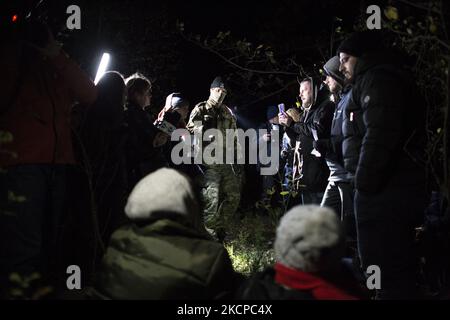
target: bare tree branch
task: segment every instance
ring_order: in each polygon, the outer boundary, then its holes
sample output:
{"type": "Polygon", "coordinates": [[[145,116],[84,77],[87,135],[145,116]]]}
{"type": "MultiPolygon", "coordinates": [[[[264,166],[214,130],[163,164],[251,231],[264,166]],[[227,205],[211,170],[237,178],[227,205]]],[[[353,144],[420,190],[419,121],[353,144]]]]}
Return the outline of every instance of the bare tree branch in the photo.
{"type": "Polygon", "coordinates": [[[185,35],[181,32],[180,35],[181,33],[182,38],[202,48],[203,49],[208,51],[216,55],[229,64],[243,71],[261,74],[269,74],[288,75],[292,76],[293,75],[297,76],[299,74],[292,72],[283,71],[271,70],[259,70],[247,68],[237,64],[217,51],[207,46],[205,46],[196,41],[193,40],[185,35]]]}
{"type": "Polygon", "coordinates": [[[289,87],[294,84],[297,83],[296,80],[294,81],[292,81],[286,84],[285,86],[278,90],[264,96],[243,106],[243,107],[247,107],[254,104],[264,100],[275,95],[280,93],[284,91],[289,87]]]}

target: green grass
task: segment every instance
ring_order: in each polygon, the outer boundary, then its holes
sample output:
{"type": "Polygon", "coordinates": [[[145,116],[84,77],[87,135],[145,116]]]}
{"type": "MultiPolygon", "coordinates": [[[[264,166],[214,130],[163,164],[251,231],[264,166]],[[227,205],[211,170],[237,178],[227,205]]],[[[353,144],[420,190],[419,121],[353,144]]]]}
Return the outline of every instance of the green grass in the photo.
{"type": "Polygon", "coordinates": [[[277,227],[280,219],[287,209],[287,202],[289,198],[289,192],[281,192],[282,197],[274,201],[276,194],[275,187],[266,191],[268,196],[263,200],[256,203],[253,208],[241,214],[241,220],[237,219],[225,227],[228,234],[224,244],[230,256],[235,271],[245,276],[249,276],[274,264],[275,261],[273,247],[277,227]]]}
{"type": "Polygon", "coordinates": [[[230,256],[235,271],[249,277],[256,272],[261,271],[274,263],[273,243],[275,236],[276,227],[278,220],[270,216],[262,216],[249,213],[242,220],[234,222],[228,229],[230,232],[224,244],[230,256]]]}

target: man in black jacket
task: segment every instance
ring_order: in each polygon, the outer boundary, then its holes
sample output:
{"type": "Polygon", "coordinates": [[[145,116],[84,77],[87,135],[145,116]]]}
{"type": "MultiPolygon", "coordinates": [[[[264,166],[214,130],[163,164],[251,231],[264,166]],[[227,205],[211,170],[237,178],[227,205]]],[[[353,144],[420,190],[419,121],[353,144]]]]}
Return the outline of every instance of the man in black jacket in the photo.
{"type": "Polygon", "coordinates": [[[340,64],[339,57],[334,56],[324,65],[323,69],[326,76],[325,82],[335,99],[336,106],[331,127],[330,138],[314,141],[314,148],[324,155],[330,171],[329,181],[320,206],[326,206],[333,209],[344,224],[348,236],[355,237],[354,224],[353,201],[353,189],[351,185],[351,178],[348,172],[344,167],[342,152],[342,143],[343,137],[342,130],[343,116],[346,106],[351,103],[351,86],[346,83],[344,75],[339,70],[340,64]]]}
{"type": "Polygon", "coordinates": [[[317,152],[313,147],[313,141],[330,137],[330,131],[334,108],[334,104],[330,99],[330,94],[325,86],[320,87],[320,82],[312,78],[306,78],[300,82],[300,90],[299,95],[302,101],[302,107],[304,111],[298,123],[292,124],[292,119],[284,115],[280,115],[280,124],[286,126],[286,132],[290,138],[296,140],[294,167],[294,186],[301,192],[303,204],[320,204],[326,186],[329,173],[324,157],[317,152]]]}
{"type": "Polygon", "coordinates": [[[424,149],[424,118],[417,88],[410,73],[402,66],[402,60],[388,50],[380,50],[381,39],[379,33],[374,31],[366,31],[353,34],[341,44],[338,50],[341,64],[340,71],[353,83],[352,96],[353,103],[346,107],[343,128],[344,137],[343,146],[343,153],[345,168],[354,175],[355,193],[355,207],[358,236],[358,247],[364,271],[370,265],[379,265],[381,273],[381,288],[376,292],[379,299],[401,299],[417,297],[415,274],[414,228],[421,222],[426,202],[425,171],[419,160],[424,149]]]}

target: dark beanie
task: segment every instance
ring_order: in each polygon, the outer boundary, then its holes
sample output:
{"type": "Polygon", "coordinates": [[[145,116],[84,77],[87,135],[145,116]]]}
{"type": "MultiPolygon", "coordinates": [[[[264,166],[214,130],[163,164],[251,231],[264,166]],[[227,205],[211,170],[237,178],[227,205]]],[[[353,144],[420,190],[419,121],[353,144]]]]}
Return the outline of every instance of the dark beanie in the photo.
{"type": "Polygon", "coordinates": [[[221,77],[219,76],[215,78],[211,84],[210,88],[212,89],[213,88],[221,88],[225,89],[225,84],[221,77]]]}
{"type": "Polygon", "coordinates": [[[266,119],[269,120],[279,115],[279,110],[277,106],[268,106],[266,112],[266,119]]]}
{"type": "Polygon", "coordinates": [[[345,79],[344,75],[339,71],[340,64],[339,57],[335,56],[334,55],[323,67],[324,71],[326,75],[331,77],[335,80],[342,86],[343,86],[345,79]]]}
{"type": "Polygon", "coordinates": [[[341,43],[337,51],[337,56],[342,52],[351,55],[355,57],[360,57],[365,54],[372,52],[379,51],[382,46],[382,41],[381,32],[378,30],[367,30],[353,33],[341,43]]]}

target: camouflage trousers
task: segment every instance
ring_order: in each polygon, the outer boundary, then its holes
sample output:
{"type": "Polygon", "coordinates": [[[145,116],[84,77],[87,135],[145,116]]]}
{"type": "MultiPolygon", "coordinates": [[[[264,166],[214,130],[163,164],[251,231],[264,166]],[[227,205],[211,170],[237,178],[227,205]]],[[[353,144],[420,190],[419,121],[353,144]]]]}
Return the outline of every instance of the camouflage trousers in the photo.
{"type": "Polygon", "coordinates": [[[238,208],[240,202],[240,198],[243,170],[236,169],[234,171],[231,165],[224,164],[222,165],[212,165],[207,167],[201,179],[200,184],[202,189],[201,194],[205,225],[206,227],[215,231],[221,230],[223,231],[225,226],[230,222],[238,208]]]}

